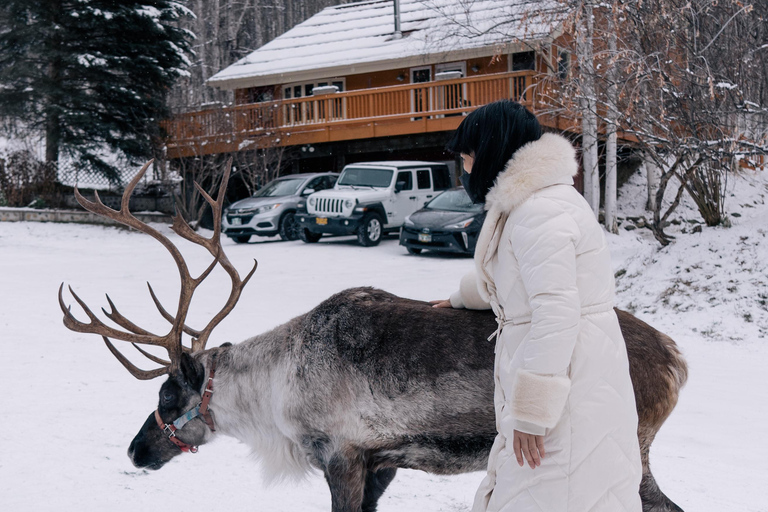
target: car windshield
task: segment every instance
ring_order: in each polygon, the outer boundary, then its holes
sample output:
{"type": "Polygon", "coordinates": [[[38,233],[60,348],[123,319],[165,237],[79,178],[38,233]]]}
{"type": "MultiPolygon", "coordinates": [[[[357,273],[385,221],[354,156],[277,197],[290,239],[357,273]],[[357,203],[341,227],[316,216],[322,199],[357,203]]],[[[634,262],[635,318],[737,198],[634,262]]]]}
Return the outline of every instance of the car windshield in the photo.
{"type": "Polygon", "coordinates": [[[253,197],[275,197],[295,195],[297,194],[300,187],[304,180],[302,179],[282,179],[280,180],[276,180],[269,183],[254,194],[253,197]]]}
{"type": "Polygon", "coordinates": [[[394,171],[387,169],[361,168],[354,167],[346,167],[336,185],[347,186],[387,187],[390,185],[394,171]]]}
{"type": "Polygon", "coordinates": [[[483,204],[473,204],[464,189],[453,189],[444,192],[437,196],[425,206],[427,209],[466,212],[479,213],[483,211],[483,204]]]}

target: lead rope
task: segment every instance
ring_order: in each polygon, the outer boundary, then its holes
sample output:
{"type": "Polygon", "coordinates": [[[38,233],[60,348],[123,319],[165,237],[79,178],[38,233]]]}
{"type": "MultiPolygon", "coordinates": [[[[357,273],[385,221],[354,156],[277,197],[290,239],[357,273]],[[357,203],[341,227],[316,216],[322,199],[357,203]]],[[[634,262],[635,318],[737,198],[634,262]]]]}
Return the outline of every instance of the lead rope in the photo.
{"type": "Polygon", "coordinates": [[[217,353],[214,353],[211,358],[211,365],[210,365],[208,382],[204,391],[199,411],[204,420],[212,432],[216,431],[213,419],[210,411],[209,410],[209,404],[214,392],[213,387],[214,379],[214,375],[216,367],[217,353]]]}

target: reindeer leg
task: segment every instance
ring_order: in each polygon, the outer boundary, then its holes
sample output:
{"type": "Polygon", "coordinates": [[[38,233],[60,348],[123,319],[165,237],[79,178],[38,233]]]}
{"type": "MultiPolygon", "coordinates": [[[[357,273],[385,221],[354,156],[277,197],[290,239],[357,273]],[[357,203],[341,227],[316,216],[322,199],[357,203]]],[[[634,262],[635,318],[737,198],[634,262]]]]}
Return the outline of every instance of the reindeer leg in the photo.
{"type": "Polygon", "coordinates": [[[388,486],[394,478],[396,473],[396,468],[384,468],[377,471],[367,471],[364,494],[362,505],[362,512],[375,512],[377,507],[377,503],[380,498],[388,486]]]}
{"type": "Polygon", "coordinates": [[[683,510],[668,498],[660,489],[651,471],[649,460],[649,455],[650,447],[656,435],[657,429],[641,426],[638,430],[639,435],[642,466],[643,473],[640,488],[640,494],[643,508],[643,512],[683,512],[683,510]]]}
{"type": "Polygon", "coordinates": [[[332,501],[332,512],[362,512],[362,507],[366,478],[366,465],[363,451],[352,448],[332,454],[324,469],[324,474],[330,489],[332,501]]]}

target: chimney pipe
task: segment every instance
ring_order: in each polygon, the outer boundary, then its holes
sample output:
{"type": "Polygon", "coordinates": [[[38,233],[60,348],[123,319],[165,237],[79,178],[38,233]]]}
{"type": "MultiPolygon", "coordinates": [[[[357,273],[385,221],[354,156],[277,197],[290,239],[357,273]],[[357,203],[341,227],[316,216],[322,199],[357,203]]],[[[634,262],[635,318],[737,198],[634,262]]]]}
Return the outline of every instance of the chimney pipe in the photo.
{"type": "Polygon", "coordinates": [[[394,38],[397,39],[402,38],[401,24],[400,9],[400,0],[393,0],[394,4],[394,38]]]}

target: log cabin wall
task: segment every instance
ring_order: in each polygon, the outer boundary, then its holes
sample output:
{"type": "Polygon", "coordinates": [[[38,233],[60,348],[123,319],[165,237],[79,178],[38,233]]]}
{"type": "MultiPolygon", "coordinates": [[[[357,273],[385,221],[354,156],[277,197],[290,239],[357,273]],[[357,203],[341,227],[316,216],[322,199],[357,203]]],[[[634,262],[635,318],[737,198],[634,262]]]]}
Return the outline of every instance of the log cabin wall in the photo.
{"type": "MultiPolygon", "coordinates": [[[[411,83],[410,66],[396,69],[378,71],[371,73],[345,75],[346,90],[350,91],[392,86],[411,83]]],[[[506,54],[493,57],[490,56],[465,60],[467,77],[506,72],[509,66],[509,60],[506,54]]],[[[235,90],[235,104],[242,104],[255,103],[272,99],[283,99],[282,91],[286,84],[270,86],[256,87],[235,90]],[[267,97],[272,93],[272,98],[267,97]]],[[[434,78],[436,64],[430,65],[434,78]]],[[[339,77],[332,77],[327,80],[332,81],[339,77]]]]}

